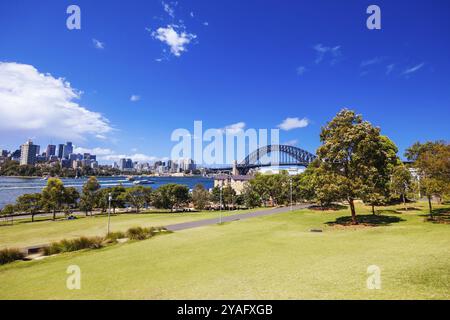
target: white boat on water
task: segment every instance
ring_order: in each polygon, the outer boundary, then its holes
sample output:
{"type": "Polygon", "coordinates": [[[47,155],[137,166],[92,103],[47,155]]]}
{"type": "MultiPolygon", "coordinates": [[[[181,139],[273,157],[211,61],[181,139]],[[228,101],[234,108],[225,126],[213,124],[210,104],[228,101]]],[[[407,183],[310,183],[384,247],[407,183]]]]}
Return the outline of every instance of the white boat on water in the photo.
{"type": "Polygon", "coordinates": [[[143,180],[139,180],[133,181],[133,184],[136,185],[154,184],[156,182],[149,180],[145,180],[145,179],[143,180]]]}

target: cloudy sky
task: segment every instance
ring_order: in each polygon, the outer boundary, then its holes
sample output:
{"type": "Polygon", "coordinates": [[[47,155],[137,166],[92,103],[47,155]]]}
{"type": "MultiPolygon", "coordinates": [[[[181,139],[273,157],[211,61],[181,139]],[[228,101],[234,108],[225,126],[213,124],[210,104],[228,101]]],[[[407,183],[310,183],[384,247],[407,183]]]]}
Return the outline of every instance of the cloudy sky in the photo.
{"type": "Polygon", "coordinates": [[[29,137],[42,145],[73,141],[79,151],[93,151],[106,163],[127,155],[143,162],[168,157],[174,144],[170,139],[172,131],[181,127],[192,131],[194,120],[203,120],[203,127],[233,130],[279,128],[281,142],[298,146],[312,152],[319,146],[319,129],[343,107],[351,108],[361,113],[398,144],[401,151],[417,140],[450,139],[450,84],[449,2],[444,0],[396,1],[377,1],[382,13],[382,30],[367,30],[367,1],[257,1],[156,1],[133,0],[125,2],[100,0],[95,1],[75,0],[81,11],[81,31],[66,28],[67,8],[74,1],[21,1],[5,0],[0,2],[0,149],[15,149],[29,137]]]}

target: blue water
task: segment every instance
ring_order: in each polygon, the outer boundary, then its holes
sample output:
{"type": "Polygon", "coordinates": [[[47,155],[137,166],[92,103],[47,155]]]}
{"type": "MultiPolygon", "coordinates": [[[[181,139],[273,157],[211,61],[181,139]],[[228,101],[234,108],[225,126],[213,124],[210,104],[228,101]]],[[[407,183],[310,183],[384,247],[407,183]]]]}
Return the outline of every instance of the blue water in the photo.
{"type": "MultiPolygon", "coordinates": [[[[23,194],[40,192],[48,182],[39,178],[22,178],[0,177],[0,208],[3,208],[7,204],[14,203],[17,197],[23,194]]],[[[159,186],[171,183],[175,183],[185,185],[192,189],[194,188],[196,184],[203,184],[205,188],[209,189],[213,187],[213,179],[209,178],[199,177],[147,177],[144,179],[154,181],[154,184],[144,185],[154,188],[158,188],[159,186]]],[[[132,182],[126,180],[126,177],[98,177],[97,179],[102,187],[106,187],[117,186],[121,184],[126,187],[134,186],[132,182]]],[[[66,187],[74,187],[80,190],[88,178],[74,179],[61,179],[66,187]]]]}

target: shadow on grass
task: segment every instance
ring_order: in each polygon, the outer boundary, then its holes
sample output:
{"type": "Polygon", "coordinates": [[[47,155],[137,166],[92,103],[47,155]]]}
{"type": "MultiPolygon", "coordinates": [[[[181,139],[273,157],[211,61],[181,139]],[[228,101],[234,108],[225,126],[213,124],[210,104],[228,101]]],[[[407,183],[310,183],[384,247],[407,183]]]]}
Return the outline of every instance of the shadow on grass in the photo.
{"type": "MultiPolygon", "coordinates": [[[[358,224],[368,226],[387,226],[391,224],[400,222],[405,220],[398,217],[391,216],[377,215],[357,215],[356,219],[357,219],[358,224]]],[[[342,216],[331,222],[327,222],[326,224],[332,226],[339,225],[344,226],[348,226],[352,225],[352,220],[351,216],[342,216]]]]}
{"type": "Polygon", "coordinates": [[[343,210],[348,208],[349,207],[344,205],[338,204],[331,204],[329,205],[323,206],[317,205],[313,205],[308,208],[309,209],[311,210],[326,211],[330,210],[335,211],[343,210]]]}
{"type": "Polygon", "coordinates": [[[441,224],[450,224],[450,208],[438,208],[440,209],[436,209],[432,210],[432,217],[433,215],[432,219],[429,214],[425,214],[421,215],[421,216],[425,217],[424,221],[429,222],[441,224]]]}

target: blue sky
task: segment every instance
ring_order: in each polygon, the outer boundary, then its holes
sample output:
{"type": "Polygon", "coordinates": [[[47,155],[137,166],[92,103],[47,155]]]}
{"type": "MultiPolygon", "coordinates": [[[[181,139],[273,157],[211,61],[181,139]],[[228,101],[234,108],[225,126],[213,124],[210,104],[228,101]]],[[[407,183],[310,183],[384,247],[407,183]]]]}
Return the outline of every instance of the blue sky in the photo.
{"type": "Polygon", "coordinates": [[[420,1],[256,1],[153,1],[135,0],[125,1],[31,1],[3,0],[0,6],[0,79],[0,148],[13,149],[31,136],[38,144],[59,143],[69,139],[85,150],[96,148],[108,161],[123,155],[146,159],[169,156],[174,143],[170,141],[171,132],[178,127],[193,130],[193,121],[202,120],[204,128],[222,128],[238,123],[245,123],[245,128],[275,128],[288,118],[309,119],[306,127],[280,131],[280,142],[289,142],[312,152],[319,146],[319,129],[343,107],[354,109],[376,125],[398,145],[401,151],[418,140],[450,139],[450,71],[449,16],[450,2],[444,0],[420,1]],[[381,8],[382,30],[368,30],[366,26],[366,7],[375,3],[381,8]],[[67,30],[67,6],[75,4],[81,8],[81,30],[67,30]],[[70,127],[77,127],[76,132],[61,125],[59,110],[48,106],[56,101],[56,107],[68,102],[72,109],[67,118],[73,117],[70,127]],[[34,100],[33,93],[43,88],[38,72],[46,78],[45,85],[58,92],[40,101],[34,100]],[[176,34],[176,40],[189,42],[170,46],[163,41],[171,28],[176,34]],[[23,92],[13,86],[18,74],[28,89],[23,92]],[[57,78],[64,78],[70,85],[69,89],[58,87],[57,78]]]}

